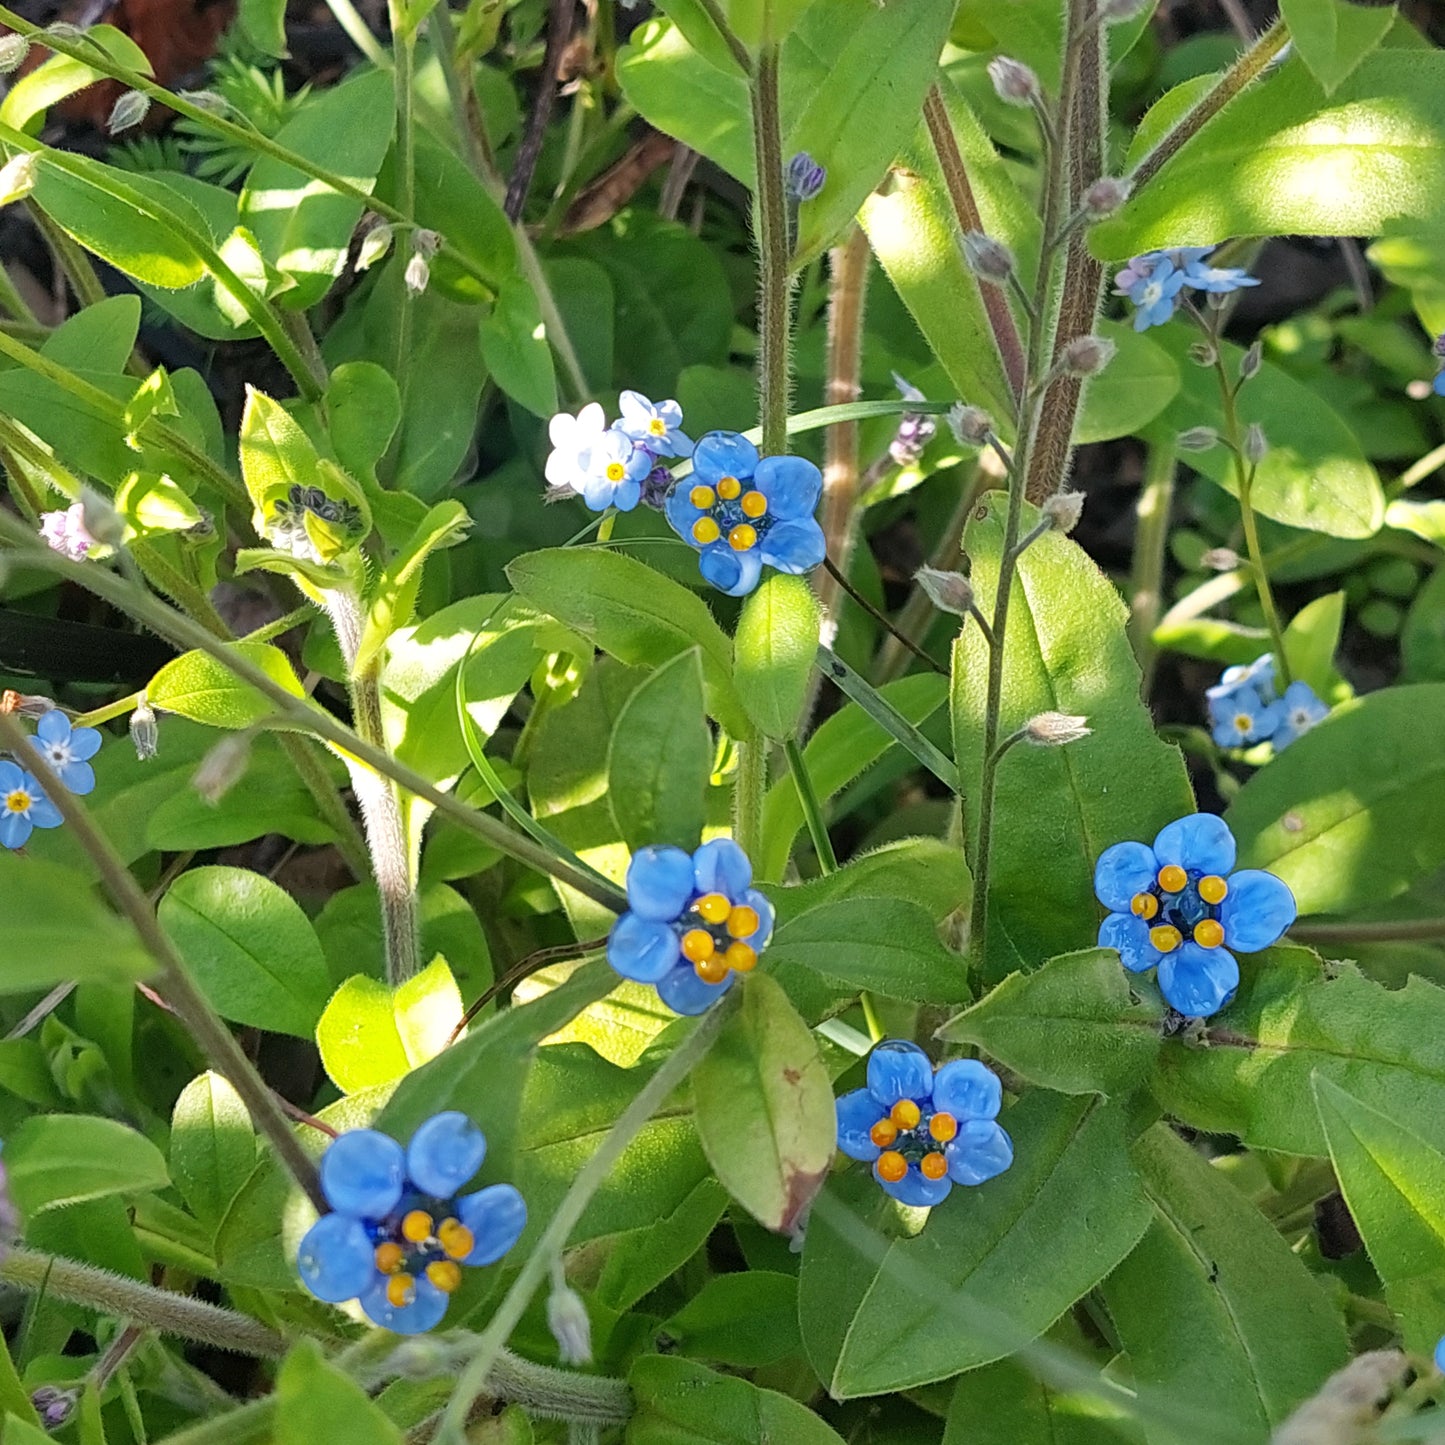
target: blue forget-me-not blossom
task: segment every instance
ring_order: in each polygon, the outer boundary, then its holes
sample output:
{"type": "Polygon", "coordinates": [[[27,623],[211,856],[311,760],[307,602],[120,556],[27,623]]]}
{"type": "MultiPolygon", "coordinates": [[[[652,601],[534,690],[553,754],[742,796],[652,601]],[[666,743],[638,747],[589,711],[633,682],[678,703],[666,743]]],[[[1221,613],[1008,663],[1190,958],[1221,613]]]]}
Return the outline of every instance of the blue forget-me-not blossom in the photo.
{"type": "Polygon", "coordinates": [[[13,850],[24,846],[35,828],[47,829],[59,827],[63,820],[59,811],[46,795],[37,780],[28,772],[9,760],[0,760],[0,845],[13,850]]]}
{"type": "Polygon", "coordinates": [[[694,444],[681,429],[682,409],[674,399],[655,404],[639,392],[623,391],[620,400],[621,418],[608,427],[602,406],[590,402],[575,416],[559,412],[548,424],[552,448],[545,466],[546,481],[562,495],[579,494],[589,509],[600,512],[610,507],[631,512],[642,498],[643,488],[659,456],[690,456],[694,444]]]}
{"type": "Polygon", "coordinates": [[[639,392],[624,389],[619,396],[620,419],[614,427],[648,452],[650,457],[690,457],[693,453],[693,442],[682,429],[683,413],[679,404],[670,398],[656,404],[639,392]]]}
{"type": "Polygon", "coordinates": [[[1014,1160],[1011,1138],[996,1121],[1002,1099],[1001,1081],[978,1060],[954,1060],[935,1069],[925,1052],[913,1043],[896,1039],[882,1041],[869,1053],[866,1086],[841,1096],[837,1102],[838,1146],[848,1157],[872,1164],[874,1177],[890,1196],[910,1206],[934,1206],[946,1198],[954,1184],[976,1186],[1006,1171],[1014,1160]]]}
{"type": "Polygon", "coordinates": [[[760,457],[755,446],[739,433],[714,430],[698,440],[693,456],[693,474],[671,490],[664,510],[677,534],[699,551],[699,568],[705,580],[728,595],[743,596],[755,590],[765,564],[785,573],[804,574],[821,563],[827,550],[824,535],[814,516],[823,485],[820,471],[812,462],[797,456],[760,457]]]}
{"type": "Polygon", "coordinates": [[[1227,668],[1219,683],[1205,690],[1214,742],[1221,747],[1242,747],[1269,740],[1279,752],[1329,714],[1329,707],[1307,682],[1295,681],[1288,686],[1282,700],[1276,694],[1274,656],[1266,653],[1247,666],[1227,668]]]}
{"type": "Polygon", "coordinates": [[[703,844],[694,854],[669,846],[644,848],[634,855],[625,878],[629,907],[616,921],[608,940],[607,957],[612,967],[625,978],[654,985],[663,1002],[678,1014],[699,1015],[728,990],[737,974],[752,971],[773,930],[774,911],[766,896],[752,886],[752,866],[745,852],[731,839],[719,838],[703,844]]]}
{"type": "Polygon", "coordinates": [[[1187,288],[1214,294],[1222,294],[1260,284],[1240,268],[1219,268],[1208,265],[1204,259],[1216,248],[1205,246],[1151,251],[1135,257],[1115,276],[1116,294],[1126,296],[1135,305],[1134,330],[1140,331],[1165,323],[1173,316],[1182,291],[1187,288]]]}
{"type": "Polygon", "coordinates": [[[1226,1006],[1235,995],[1240,973],[1232,950],[1250,954],[1275,944],[1295,920],[1297,904],[1286,883],[1264,870],[1233,871],[1237,844],[1227,824],[1218,816],[1195,813],[1165,826],[1150,845],[1124,841],[1105,850],[1097,861],[1094,878],[1095,895],[1110,912],[1098,929],[1099,946],[1116,949],[1126,970],[1141,972],[1157,967],[1160,990],[1172,1008],[1189,1017],[1208,1017],[1226,1006]]]}
{"type": "Polygon", "coordinates": [[[52,709],[41,716],[36,725],[36,734],[29,744],[46,762],[69,791],[80,796],[94,791],[96,780],[89,760],[98,753],[102,745],[102,735],[98,730],[87,727],[73,727],[68,717],[58,709],[52,709]]]}
{"type": "Polygon", "coordinates": [[[461,1194],[484,1160],[487,1145],[483,1133],[464,1113],[449,1111],[431,1117],[417,1129],[405,1149],[392,1137],[375,1129],[347,1130],[331,1142],[320,1160],[320,1186],[332,1212],[322,1215],[301,1240],[297,1256],[298,1273],[311,1294],[336,1305],[356,1299],[371,1322],[400,1334],[417,1334],[434,1328],[446,1313],[449,1297],[462,1284],[463,1268],[494,1264],[514,1246],[526,1223],[527,1211],[522,1195],[509,1183],[461,1194]]]}

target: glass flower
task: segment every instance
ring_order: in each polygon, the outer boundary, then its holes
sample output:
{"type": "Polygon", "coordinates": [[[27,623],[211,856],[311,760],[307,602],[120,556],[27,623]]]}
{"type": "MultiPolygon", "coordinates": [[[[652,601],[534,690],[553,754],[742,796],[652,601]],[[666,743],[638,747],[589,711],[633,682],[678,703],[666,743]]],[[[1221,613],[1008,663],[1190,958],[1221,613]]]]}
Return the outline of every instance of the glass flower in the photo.
{"type": "Polygon", "coordinates": [[[77,795],[86,795],[94,790],[96,779],[89,760],[97,754],[102,744],[102,735],[98,730],[86,727],[74,728],[64,713],[56,708],[41,715],[36,726],[36,736],[28,743],[49,765],[68,790],[77,795]]]}
{"type": "Polygon", "coordinates": [[[1329,714],[1330,709],[1307,682],[1297,681],[1289,685],[1279,706],[1280,720],[1272,735],[1273,746],[1278,753],[1329,714]]]}
{"type": "Polygon", "coordinates": [[[405,1149],[391,1137],[372,1128],[347,1131],[332,1141],[319,1161],[321,1189],[332,1211],[321,1216],[301,1241],[296,1268],[308,1291],[328,1304],[356,1300],[372,1323],[404,1335],[432,1330],[445,1315],[449,1296],[462,1284],[463,1267],[492,1265],[513,1247],[526,1224],[527,1210],[521,1195],[511,1184],[493,1185],[471,1193],[459,1193],[481,1166],[487,1149],[483,1132],[464,1114],[452,1110],[435,1115],[418,1128],[405,1149]]]}
{"type": "Polygon", "coordinates": [[[890,1196],[909,1206],[933,1206],[945,1199],[954,1184],[976,1186],[1008,1170],[1013,1160],[1012,1141],[996,1121],[1003,1096],[999,1079],[978,1060],[954,1060],[935,1069],[922,1049],[904,1040],[885,1040],[872,1049],[867,1064],[867,1087],[845,1094],[837,1100],[838,1146],[848,1157],[872,1164],[874,1177],[890,1196]]]}
{"type": "Polygon", "coordinates": [[[654,985],[664,1003],[678,1014],[698,1015],[726,992],[737,974],[751,972],[772,933],[774,912],[767,898],[752,886],[752,867],[746,854],[731,839],[707,841],[692,855],[677,847],[648,847],[635,854],[627,871],[626,888],[630,907],[617,920],[608,939],[607,954],[611,966],[625,978],[654,985]]]}
{"type": "Polygon", "coordinates": [[[9,760],[0,760],[0,845],[13,850],[23,847],[35,828],[47,829],[59,827],[64,819],[33,776],[9,760]]]}
{"type": "Polygon", "coordinates": [[[76,502],[66,509],[41,513],[40,535],[49,548],[74,561],[86,561],[90,548],[97,544],[86,525],[83,502],[76,502]]]}
{"type": "Polygon", "coordinates": [[[742,596],[756,589],[764,563],[790,575],[804,573],[821,563],[827,550],[823,533],[813,515],[821,495],[822,475],[814,464],[799,456],[760,457],[755,447],[737,432],[713,431],[698,440],[693,456],[693,474],[671,491],[664,511],[675,532],[699,551],[699,568],[705,580],[728,595],[742,596]]]}
{"type": "Polygon", "coordinates": [[[1442,1337],[1436,1344],[1433,1354],[1433,1360],[1437,1370],[1445,1374],[1445,1337],[1442,1337]]]}
{"type": "Polygon", "coordinates": [[[639,392],[624,389],[619,398],[620,418],[615,427],[646,450],[651,457],[663,456],[688,457],[694,453],[694,443],[681,429],[683,416],[680,404],[670,399],[656,404],[639,392]]]}
{"type": "Polygon", "coordinates": [[[1293,923],[1297,913],[1293,894],[1284,882],[1262,869],[1233,872],[1237,844],[1227,824],[1218,816],[1195,813],[1167,825],[1150,845],[1124,841],[1105,850],[1097,861],[1094,879],[1095,896],[1110,911],[1099,927],[1098,945],[1117,950],[1124,968],[1137,973],[1157,966],[1160,990],[1172,1008],[1189,1017],[1208,1017],[1229,1004],[1237,988],[1240,973],[1232,950],[1250,954],[1274,944],[1293,923]]]}
{"type": "Polygon", "coordinates": [[[578,457],[578,472],[574,487],[590,510],[600,512],[611,506],[625,512],[633,510],[641,497],[642,483],[652,470],[652,454],[616,427],[608,429],[578,457]]]}

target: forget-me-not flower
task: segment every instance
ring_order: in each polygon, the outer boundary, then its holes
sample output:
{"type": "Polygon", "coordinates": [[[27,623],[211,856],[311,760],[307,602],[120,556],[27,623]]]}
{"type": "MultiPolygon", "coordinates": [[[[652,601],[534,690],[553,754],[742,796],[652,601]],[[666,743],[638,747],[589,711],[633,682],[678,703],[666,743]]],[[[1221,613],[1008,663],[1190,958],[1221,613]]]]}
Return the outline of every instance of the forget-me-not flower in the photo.
{"type": "Polygon", "coordinates": [[[1002,1099],[1001,1081],[978,1060],[954,1060],[935,1070],[924,1051],[911,1042],[896,1039],[880,1042],[868,1056],[867,1087],[845,1094],[837,1100],[838,1147],[848,1157],[872,1164],[874,1176],[888,1195],[911,1207],[940,1204],[955,1184],[976,1186],[1006,1171],[1014,1160],[1011,1138],[996,1122],[1002,1099]]]}
{"type": "Polygon", "coordinates": [[[450,1111],[435,1115],[420,1126],[405,1149],[388,1135],[373,1129],[349,1130],[330,1142],[318,1167],[322,1192],[331,1207],[302,1238],[297,1257],[297,1270],[310,1293],[329,1304],[356,1300],[372,1323],[400,1334],[417,1334],[434,1328],[445,1314],[449,1297],[461,1284],[463,1266],[486,1266],[502,1258],[517,1241],[526,1223],[526,1204],[512,1184],[500,1184],[461,1194],[484,1160],[487,1142],[481,1130],[463,1113],[450,1111]]]}
{"type": "Polygon", "coordinates": [[[630,908],[619,916],[608,939],[607,956],[612,967],[625,978],[655,986],[662,1001],[679,1014],[698,1015],[726,992],[737,974],[752,971],[773,930],[774,911],[766,896],[752,886],[752,866],[746,854],[732,839],[718,838],[705,843],[691,855],[678,847],[646,847],[633,856],[625,881],[630,908]]]}
{"type": "Polygon", "coordinates": [[[580,491],[582,474],[581,459],[602,436],[606,428],[605,414],[601,405],[594,402],[583,407],[576,416],[566,413],[555,414],[549,421],[549,437],[552,447],[545,465],[545,477],[548,483],[557,487],[567,487],[580,491]]]}
{"type": "Polygon", "coordinates": [[[0,759],[0,845],[13,850],[23,847],[35,828],[47,829],[59,827],[63,821],[62,815],[46,795],[35,778],[12,761],[0,759]]]}
{"type": "Polygon", "coordinates": [[[578,478],[574,486],[589,509],[599,513],[611,505],[624,512],[633,510],[640,500],[643,481],[652,469],[652,454],[616,427],[608,429],[578,457],[578,478]]]}
{"type": "Polygon", "coordinates": [[[693,457],[693,474],[670,492],[664,512],[675,531],[699,551],[699,568],[705,580],[728,595],[742,596],[756,589],[764,563],[789,574],[804,574],[823,561],[826,550],[824,535],[813,515],[821,495],[822,475],[813,463],[795,455],[762,458],[749,440],[735,432],[713,431],[698,440],[693,457]]]}
{"type": "Polygon", "coordinates": [[[1133,258],[1116,276],[1116,294],[1127,296],[1135,305],[1134,329],[1141,331],[1168,321],[1174,314],[1181,291],[1187,288],[1215,294],[1222,294],[1260,284],[1240,268],[1216,268],[1206,264],[1205,259],[1215,248],[1211,246],[1172,248],[1148,252],[1133,258]]]}
{"type": "Polygon", "coordinates": [[[41,715],[36,726],[36,735],[28,744],[45,760],[67,788],[74,794],[85,795],[95,790],[95,775],[89,761],[99,750],[102,744],[102,735],[98,730],[86,727],[74,728],[64,713],[56,708],[41,715]]]}
{"type": "Polygon", "coordinates": [[[614,426],[644,449],[654,458],[659,456],[690,457],[695,445],[682,429],[683,413],[679,404],[671,398],[656,404],[639,392],[624,389],[619,398],[620,419],[614,426]]]}
{"type": "Polygon", "coordinates": [[[1328,715],[1330,709],[1307,682],[1297,681],[1288,686],[1279,705],[1280,720],[1270,738],[1277,753],[1328,715]]]}
{"type": "Polygon", "coordinates": [[[1160,990],[1171,1007],[1189,1017],[1208,1017],[1230,1003],[1238,986],[1239,969],[1231,950],[1250,954],[1274,944],[1293,923],[1297,913],[1293,894],[1284,882],[1264,870],[1234,871],[1236,841],[1223,818],[1195,813],[1167,825],[1150,845],[1124,841],[1105,850],[1097,861],[1094,879],[1095,896],[1110,911],[1099,927],[1098,945],[1117,950],[1125,968],[1138,973],[1157,966],[1160,990]]]}

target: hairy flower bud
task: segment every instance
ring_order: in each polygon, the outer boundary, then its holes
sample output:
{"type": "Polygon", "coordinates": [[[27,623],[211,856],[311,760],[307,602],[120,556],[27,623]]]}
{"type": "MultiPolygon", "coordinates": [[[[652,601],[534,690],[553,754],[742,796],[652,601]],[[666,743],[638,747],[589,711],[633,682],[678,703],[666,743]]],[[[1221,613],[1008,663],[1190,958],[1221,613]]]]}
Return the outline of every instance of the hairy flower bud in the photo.
{"type": "Polygon", "coordinates": [[[997,285],[1007,282],[1015,267],[1014,257],[1008,247],[979,231],[970,231],[963,237],[963,250],[966,263],[971,271],[981,279],[997,285]]]}
{"type": "Polygon", "coordinates": [[[1115,342],[1091,334],[1075,338],[1066,344],[1062,356],[1063,369],[1067,374],[1077,377],[1088,377],[1100,373],[1113,358],[1117,350],[1115,342]]]}
{"type": "Polygon", "coordinates": [[[1009,57],[999,56],[990,62],[987,68],[989,76],[1000,99],[1010,104],[1022,106],[1032,105],[1042,100],[1042,90],[1037,76],[1031,68],[1009,57]]]}
{"type": "Polygon", "coordinates": [[[215,807],[244,775],[249,765],[253,738],[249,731],[230,733],[224,737],[205,754],[192,777],[192,785],[204,802],[215,807]]]}
{"type": "Polygon", "coordinates": [[[109,132],[114,135],[140,124],[145,118],[149,111],[151,103],[149,96],[139,91],[132,90],[122,93],[113,106],[107,124],[109,132]]]}
{"type": "Polygon", "coordinates": [[[1262,342],[1256,339],[1246,352],[1241,360],[1238,375],[1241,382],[1248,381],[1258,374],[1262,366],[1262,342]]]}
{"type": "Polygon", "coordinates": [[[961,573],[936,569],[924,565],[914,575],[914,579],[922,589],[936,609],[959,616],[968,615],[973,607],[974,593],[969,579],[961,573]]]}
{"type": "MultiPolygon", "coordinates": [[[[900,419],[896,433],[889,446],[889,456],[898,466],[908,466],[917,462],[937,431],[937,417],[924,413],[905,413],[900,419]]],[[[892,379],[904,401],[926,401],[921,391],[895,372],[892,379]]]]}
{"type": "Polygon", "coordinates": [[[1219,444],[1219,434],[1213,427],[1200,426],[1184,431],[1177,436],[1176,444],[1179,450],[1186,452],[1203,452],[1211,449],[1219,444]]]}
{"type": "Polygon", "coordinates": [[[548,1299],[547,1308],[548,1326],[558,1346],[560,1357],[564,1365],[575,1366],[590,1364],[592,1357],[590,1321],[584,1303],[577,1293],[564,1283],[557,1280],[548,1299]]]}
{"type": "Polygon", "coordinates": [[[74,42],[84,39],[86,35],[85,29],[72,23],[63,21],[56,21],[49,25],[44,32],[47,36],[58,40],[74,42]]]}
{"type": "Polygon", "coordinates": [[[947,421],[957,440],[962,444],[976,446],[985,444],[993,431],[992,419],[989,414],[980,408],[958,402],[947,412],[947,421]]]}
{"type": "Polygon", "coordinates": [[[1200,559],[1200,565],[1205,569],[1220,572],[1232,571],[1240,565],[1240,557],[1234,549],[1222,546],[1207,550],[1200,559]]]}
{"type": "Polygon", "coordinates": [[[1053,529],[1066,535],[1072,532],[1080,520],[1085,499],[1084,494],[1078,491],[1056,493],[1045,500],[1041,509],[1042,515],[1053,529]]]}
{"type": "Polygon", "coordinates": [[[423,228],[419,228],[413,232],[412,241],[414,252],[429,259],[436,254],[440,247],[443,239],[440,233],[434,230],[423,228]]]}
{"type": "Polygon", "coordinates": [[[1217,347],[1212,341],[1200,340],[1192,343],[1188,349],[1190,360],[1200,367],[1208,368],[1214,366],[1218,359],[1219,353],[1217,347]]]}
{"type": "Polygon", "coordinates": [[[213,115],[223,116],[232,108],[230,102],[220,93],[210,90],[181,90],[177,92],[179,97],[193,106],[213,115]]]}
{"type": "Polygon", "coordinates": [[[142,693],[129,720],[129,732],[139,760],[145,762],[155,757],[158,750],[158,726],[155,713],[142,693]]]}
{"type": "Polygon", "coordinates": [[[409,292],[414,295],[419,295],[426,291],[429,283],[430,273],[429,262],[420,254],[414,254],[408,261],[404,274],[404,283],[409,292]]]}
{"type": "Polygon", "coordinates": [[[1083,739],[1091,733],[1086,717],[1050,711],[1035,715],[1025,726],[1025,740],[1036,746],[1063,746],[1083,739]]]}
{"type": "Polygon", "coordinates": [[[1132,187],[1130,182],[1122,178],[1105,177],[1096,181],[1086,189],[1081,199],[1081,208],[1086,219],[1091,222],[1101,221],[1117,213],[1129,197],[1132,187]]]}
{"type": "Polygon", "coordinates": [[[62,1428],[73,1416],[79,1403],[79,1394],[77,1390],[42,1384],[31,1393],[31,1404],[39,1418],[42,1426],[48,1432],[55,1432],[62,1428]]]}
{"type": "Polygon", "coordinates": [[[394,227],[389,223],[375,218],[375,222],[363,235],[359,244],[354,268],[357,273],[364,272],[383,258],[389,251],[394,241],[394,227]]]}
{"type": "Polygon", "coordinates": [[[826,169],[815,161],[808,152],[804,151],[793,155],[785,170],[785,189],[792,198],[801,203],[812,199],[818,195],[826,182],[826,169]]]}
{"type": "Polygon", "coordinates": [[[24,152],[11,157],[0,169],[0,206],[8,205],[29,195],[34,188],[40,160],[40,152],[24,152]]]}
{"type": "Polygon", "coordinates": [[[13,33],[0,36],[0,73],[11,74],[24,62],[29,50],[29,40],[22,36],[13,33]]]}
{"type": "Polygon", "coordinates": [[[124,535],[124,522],[109,499],[88,487],[82,487],[81,498],[82,518],[85,529],[97,543],[114,548],[121,546],[124,535]]]}
{"type": "Polygon", "coordinates": [[[1263,460],[1270,449],[1264,429],[1257,423],[1252,423],[1247,429],[1242,449],[1247,462],[1256,466],[1263,460]]]}

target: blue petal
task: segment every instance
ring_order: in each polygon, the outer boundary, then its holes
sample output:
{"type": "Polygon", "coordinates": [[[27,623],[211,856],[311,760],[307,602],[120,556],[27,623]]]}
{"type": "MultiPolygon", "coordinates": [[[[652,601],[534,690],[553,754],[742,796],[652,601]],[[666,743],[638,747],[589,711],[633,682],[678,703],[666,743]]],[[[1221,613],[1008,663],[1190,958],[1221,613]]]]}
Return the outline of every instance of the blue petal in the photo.
{"type": "Polygon", "coordinates": [[[1210,814],[1192,814],[1167,825],[1154,840],[1153,849],[1160,865],[1175,865],[1204,874],[1227,874],[1234,865],[1237,850],[1234,838],[1223,818],[1210,814]]]}
{"type": "Polygon", "coordinates": [[[765,563],[786,574],[801,575],[821,564],[826,554],[826,540],[819,524],[812,517],[800,520],[777,523],[767,531],[760,544],[761,559],[765,563]]]}
{"type": "Polygon", "coordinates": [[[603,512],[613,501],[618,486],[601,474],[588,474],[581,479],[580,494],[585,505],[594,512],[603,512]]]}
{"type": "Polygon", "coordinates": [[[677,965],[680,955],[679,937],[674,927],[660,921],[644,919],[630,911],[621,915],[611,930],[607,946],[607,957],[612,968],[623,977],[645,983],[656,983],[677,965]]]}
{"type": "Polygon", "coordinates": [[[726,431],[712,431],[698,439],[693,454],[693,472],[698,481],[714,486],[723,476],[731,476],[741,480],[751,479],[758,465],[758,453],[754,445],[739,433],[726,431]]]}
{"type": "Polygon", "coordinates": [[[1296,901],[1289,887],[1273,874],[1260,870],[1242,870],[1231,875],[1227,880],[1229,891],[1220,907],[1219,920],[1224,929],[1226,946],[1243,953],[1251,953],[1274,944],[1294,922],[1297,915],[1296,901]]]}
{"type": "Polygon", "coordinates": [[[1002,1086],[996,1075],[977,1059],[952,1060],[939,1068],[933,1080],[932,1091],[934,1107],[953,1116],[957,1121],[993,1119],[998,1113],[1002,1100],[1002,1086]]]}
{"type": "Polygon", "coordinates": [[[62,782],[69,791],[78,796],[84,796],[94,791],[96,780],[94,771],[89,763],[76,761],[62,765],[57,771],[62,782]]]}
{"type": "Polygon", "coordinates": [[[762,561],[759,549],[755,547],[744,552],[737,552],[727,542],[718,541],[700,550],[699,567],[703,578],[720,591],[731,596],[743,596],[755,590],[761,575],[762,561]]]}
{"type": "Polygon", "coordinates": [[[869,1132],[888,1112],[867,1088],[860,1088],[840,1096],[836,1102],[838,1148],[847,1156],[863,1162],[872,1162],[878,1158],[882,1150],[871,1140],[869,1132]]]}
{"type": "Polygon", "coordinates": [[[640,917],[648,920],[670,922],[676,920],[687,906],[693,894],[693,860],[683,849],[669,846],[652,846],[641,849],[633,856],[627,872],[626,887],[630,907],[640,917]]]}
{"type": "Polygon", "coordinates": [[[749,889],[742,901],[754,909],[760,920],[758,929],[741,940],[759,952],[766,946],[771,937],[775,922],[775,912],[768,898],[757,889],[749,889]]]}
{"type": "MultiPolygon", "coordinates": [[[[36,725],[36,735],[43,741],[50,743],[64,743],[70,738],[72,729],[68,717],[58,709],[51,709],[41,716],[36,725]]],[[[88,733],[93,729],[86,729],[88,733]]]]}
{"type": "Polygon", "coordinates": [[[951,1182],[947,1175],[937,1181],[927,1179],[915,1165],[911,1164],[902,1180],[893,1184],[880,1178],[874,1165],[874,1177],[886,1193],[903,1204],[915,1207],[931,1207],[943,1201],[951,1191],[951,1182]]]}
{"type": "Polygon", "coordinates": [[[732,971],[718,984],[709,984],[700,979],[691,963],[682,962],[655,983],[658,995],[667,1006],[680,1015],[694,1016],[703,1013],[730,988],[736,976],[732,971]]]}
{"type": "Polygon", "coordinates": [[[0,845],[12,850],[22,848],[33,831],[33,825],[27,814],[14,813],[8,812],[0,813],[0,845]]]}
{"type": "Polygon", "coordinates": [[[723,892],[733,903],[743,902],[752,885],[752,866],[745,851],[731,838],[720,837],[710,840],[697,849],[692,858],[693,881],[697,893],[723,892]]]}
{"type": "Polygon", "coordinates": [[[322,1156],[319,1168],[322,1191],[335,1211],[361,1218],[380,1219],[392,1211],[401,1199],[405,1176],[405,1155],[400,1143],[375,1129],[349,1130],[331,1142],[322,1156]]]}
{"type": "Polygon", "coordinates": [[[1189,1017],[1203,1018],[1214,1014],[1232,999],[1239,981],[1238,965],[1232,954],[1224,947],[1206,949],[1191,941],[1186,941],[1180,947],[1161,959],[1158,969],[1158,982],[1166,1001],[1179,1012],[1189,1017]]]}
{"type": "Polygon", "coordinates": [[[386,1292],[388,1280],[378,1274],[376,1282],[360,1299],[361,1309],[374,1324],[398,1334],[419,1334],[430,1330],[440,1323],[447,1310],[449,1296],[438,1289],[423,1276],[414,1281],[415,1295],[411,1303],[399,1308],[390,1304],[386,1292]]]}
{"type": "Polygon", "coordinates": [[[0,760],[0,793],[8,793],[23,785],[25,775],[21,768],[9,760],[0,760]]]}
{"type": "Polygon", "coordinates": [[[413,1135],[406,1149],[406,1166],[408,1178],[421,1192],[443,1199],[451,1198],[469,1181],[481,1166],[486,1153],[486,1140],[482,1130],[465,1114],[452,1110],[435,1115],[422,1124],[413,1135]]]}
{"type": "Polygon", "coordinates": [[[817,507],[822,487],[821,472],[815,464],[800,456],[770,456],[757,463],[753,479],[754,487],[768,499],[768,513],[776,522],[782,522],[811,518],[817,507]]]}
{"type": "Polygon", "coordinates": [[[37,781],[27,775],[26,784],[32,795],[32,800],[28,816],[34,827],[45,829],[56,828],[62,825],[63,817],[59,810],[45,794],[37,781]]]}
{"type": "MultiPolygon", "coordinates": [[[[1443,1337],[1435,1346],[1433,1358],[1437,1370],[1445,1374],[1445,1337],[1443,1337]]],[[[1445,389],[1442,389],[1441,394],[1445,394],[1445,389]]]]}
{"type": "Polygon", "coordinates": [[[1143,843],[1131,841],[1116,844],[1106,849],[1097,859],[1094,875],[1094,891],[1099,901],[1109,910],[1127,912],[1134,896],[1149,889],[1157,875],[1159,864],[1152,850],[1143,843]]]}
{"type": "Polygon", "coordinates": [[[474,1248],[461,1263],[479,1268],[497,1262],[515,1245],[526,1224],[527,1212],[525,1201],[519,1191],[510,1184],[497,1184],[463,1197],[457,1201],[458,1218],[474,1235],[474,1248]]]}
{"type": "Polygon", "coordinates": [[[991,1120],[976,1120],[964,1125],[956,1137],[945,1146],[949,1178],[959,1185],[976,1186],[1005,1172],[1013,1163],[1013,1149],[1010,1137],[1004,1129],[991,1120]]]}
{"type": "Polygon", "coordinates": [[[297,1272],[308,1290],[319,1299],[328,1303],[340,1303],[356,1298],[369,1288],[377,1276],[373,1246],[365,1226],[358,1219],[338,1213],[322,1215],[301,1240],[297,1255],[297,1272]]]}
{"type": "Polygon", "coordinates": [[[886,1111],[902,1099],[925,1100],[930,1097],[933,1083],[933,1070],[931,1062],[923,1050],[911,1042],[902,1040],[884,1040],[875,1046],[867,1060],[867,1088],[886,1111]]]}
{"type": "Polygon", "coordinates": [[[1097,942],[1099,947],[1117,949],[1123,967],[1133,972],[1142,972],[1158,964],[1163,955],[1150,942],[1148,924],[1141,918],[1131,913],[1110,913],[1100,925],[1097,942]]]}
{"type": "Polygon", "coordinates": [[[629,512],[635,509],[641,497],[641,486],[638,480],[630,478],[618,484],[613,496],[612,503],[620,512],[629,512]]]}
{"type": "Polygon", "coordinates": [[[694,481],[690,478],[680,483],[673,484],[667,494],[664,503],[664,513],[669,524],[680,538],[696,549],[700,549],[700,545],[692,535],[692,527],[705,513],[691,503],[690,496],[694,481]]]}
{"type": "Polygon", "coordinates": [[[670,429],[668,436],[670,454],[679,457],[691,457],[694,453],[694,443],[687,434],[679,429],[670,429]]]}
{"type": "Polygon", "coordinates": [[[1435,395],[1445,397],[1445,371],[1442,371],[1434,377],[1432,384],[1432,389],[1435,395]]]}

